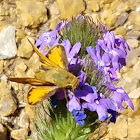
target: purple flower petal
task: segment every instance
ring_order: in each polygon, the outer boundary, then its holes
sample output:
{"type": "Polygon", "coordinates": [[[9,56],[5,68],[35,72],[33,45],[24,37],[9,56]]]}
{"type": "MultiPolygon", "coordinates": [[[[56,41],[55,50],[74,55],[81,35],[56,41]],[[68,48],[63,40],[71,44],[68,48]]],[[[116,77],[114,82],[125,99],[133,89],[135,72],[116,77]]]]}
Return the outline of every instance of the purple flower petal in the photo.
{"type": "Polygon", "coordinates": [[[80,104],[76,99],[76,97],[71,95],[72,94],[69,94],[69,98],[70,98],[69,102],[67,103],[67,107],[70,112],[73,112],[71,111],[75,109],[76,110],[80,110],[81,108],[80,104]]]}
{"type": "Polygon", "coordinates": [[[79,42],[75,44],[72,48],[70,52],[69,57],[72,58],[78,54],[80,50],[81,46],[81,43],[79,42]]]}
{"type": "Polygon", "coordinates": [[[67,57],[69,57],[69,53],[70,51],[71,45],[69,40],[63,40],[61,44],[65,47],[65,52],[66,50],[67,57]]]}

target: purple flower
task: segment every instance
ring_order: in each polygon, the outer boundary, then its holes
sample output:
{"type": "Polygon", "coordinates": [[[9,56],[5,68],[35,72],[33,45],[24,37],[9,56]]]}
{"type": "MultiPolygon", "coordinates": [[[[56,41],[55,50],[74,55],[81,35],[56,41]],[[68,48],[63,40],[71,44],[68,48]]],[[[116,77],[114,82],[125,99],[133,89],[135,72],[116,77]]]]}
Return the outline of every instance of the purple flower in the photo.
{"type": "Polygon", "coordinates": [[[40,51],[44,49],[46,46],[51,47],[58,43],[58,42],[60,38],[60,36],[57,37],[58,32],[55,28],[53,31],[49,31],[45,33],[42,34],[39,38],[35,44],[35,46],[37,46],[41,45],[39,48],[40,51]]]}
{"type": "Polygon", "coordinates": [[[124,91],[122,87],[118,87],[116,88],[113,84],[107,85],[109,84],[103,84],[106,85],[112,92],[112,94],[110,96],[113,101],[117,104],[117,108],[121,110],[122,112],[124,109],[122,105],[122,103],[124,100],[126,104],[131,107],[132,110],[134,110],[134,106],[132,102],[128,96],[128,94],[124,91]]]}
{"type": "MultiPolygon", "coordinates": [[[[116,108],[115,105],[113,103],[110,99],[106,98],[102,98],[102,97],[101,93],[99,96],[99,94],[97,95],[93,93],[92,94],[88,95],[90,94],[86,95],[89,97],[85,97],[86,102],[84,103],[83,103],[82,107],[85,108],[89,109],[91,111],[96,111],[98,115],[99,120],[102,121],[106,120],[108,117],[108,109],[114,110],[115,112],[116,108]],[[97,98],[95,97],[98,96],[97,98]]],[[[94,90],[96,94],[97,91],[95,91],[97,89],[94,89],[94,90]]]]}
{"type": "Polygon", "coordinates": [[[94,61],[96,65],[98,68],[103,67],[105,67],[109,65],[110,63],[109,55],[106,53],[104,53],[101,57],[101,47],[98,45],[96,45],[96,49],[91,46],[90,46],[86,48],[88,53],[94,61]]]}
{"type": "Polygon", "coordinates": [[[83,120],[86,118],[86,114],[84,114],[84,111],[74,110],[73,109],[72,113],[74,116],[75,121],[81,126],[84,125],[85,121],[83,120]]]}
{"type": "MultiPolygon", "coordinates": [[[[130,50],[128,45],[127,44],[122,38],[115,35],[113,34],[115,33],[111,32],[107,31],[109,32],[104,33],[103,38],[103,40],[100,40],[100,38],[97,42],[97,46],[98,44],[104,51],[104,53],[107,53],[109,57],[110,61],[110,67],[111,67],[116,71],[117,69],[118,73],[122,67],[122,66],[126,65],[125,58],[126,60],[127,51],[130,50]]],[[[109,62],[108,59],[107,61],[109,62]]]]}
{"type": "Polygon", "coordinates": [[[70,43],[69,40],[65,40],[60,44],[64,45],[67,57],[69,62],[79,53],[81,47],[81,43],[79,42],[77,42],[72,48],[70,43]]]}
{"type": "Polygon", "coordinates": [[[80,103],[76,98],[76,97],[70,94],[68,94],[69,98],[69,102],[67,103],[67,107],[70,112],[72,112],[72,110],[81,110],[81,107],[80,103]]]}
{"type": "Polygon", "coordinates": [[[85,121],[83,120],[86,118],[86,114],[84,114],[84,111],[78,110],[73,110],[72,113],[74,116],[75,121],[81,126],[83,126],[85,121]]]}
{"type": "Polygon", "coordinates": [[[86,77],[86,76],[85,72],[81,71],[78,73],[79,85],[80,86],[81,86],[85,83],[86,77]]]}
{"type": "MultiPolygon", "coordinates": [[[[61,37],[61,36],[57,33],[65,27],[65,26],[68,27],[70,26],[71,22],[71,21],[66,22],[65,20],[65,22],[61,22],[57,24],[56,28],[54,30],[43,33],[39,38],[35,44],[35,46],[39,46],[40,45],[39,49],[40,51],[44,49],[46,46],[50,48],[51,47],[57,44],[58,44],[59,40],[61,37]]],[[[47,52],[42,53],[45,55],[47,52]]]]}

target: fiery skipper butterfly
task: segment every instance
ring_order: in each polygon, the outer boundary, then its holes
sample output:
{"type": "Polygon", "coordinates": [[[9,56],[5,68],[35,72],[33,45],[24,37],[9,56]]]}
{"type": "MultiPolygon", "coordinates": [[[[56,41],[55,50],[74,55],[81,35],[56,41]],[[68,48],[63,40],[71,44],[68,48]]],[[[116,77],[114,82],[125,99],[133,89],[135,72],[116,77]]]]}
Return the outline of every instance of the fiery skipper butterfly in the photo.
{"type": "Polygon", "coordinates": [[[32,87],[29,91],[27,95],[27,100],[30,105],[33,105],[43,100],[44,99],[53,95],[60,89],[71,89],[73,92],[77,86],[78,86],[79,82],[78,78],[72,74],[68,71],[68,62],[64,46],[60,44],[58,44],[49,49],[48,54],[47,52],[46,56],[42,55],[36,47],[32,44],[30,40],[28,40],[32,46],[34,50],[38,55],[42,61],[41,66],[46,69],[44,70],[39,70],[41,71],[35,74],[35,78],[13,78],[9,78],[10,81],[22,83],[27,84],[29,84],[37,87],[32,87]]]}

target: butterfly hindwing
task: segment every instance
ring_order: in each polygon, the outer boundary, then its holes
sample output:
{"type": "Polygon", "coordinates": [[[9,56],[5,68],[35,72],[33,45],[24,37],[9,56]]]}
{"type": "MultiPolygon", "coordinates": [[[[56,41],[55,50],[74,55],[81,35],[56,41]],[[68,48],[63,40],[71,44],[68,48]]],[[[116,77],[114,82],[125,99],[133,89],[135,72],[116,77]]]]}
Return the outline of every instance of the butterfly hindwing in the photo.
{"type": "Polygon", "coordinates": [[[39,102],[45,99],[46,98],[51,96],[55,94],[55,93],[58,89],[58,87],[56,86],[45,86],[43,87],[35,88],[31,88],[28,93],[27,98],[28,102],[30,105],[34,105],[39,102]]]}
{"type": "Polygon", "coordinates": [[[48,54],[47,52],[46,56],[50,61],[54,63],[61,68],[67,71],[68,71],[68,62],[64,46],[60,44],[58,44],[49,49],[48,54]]]}

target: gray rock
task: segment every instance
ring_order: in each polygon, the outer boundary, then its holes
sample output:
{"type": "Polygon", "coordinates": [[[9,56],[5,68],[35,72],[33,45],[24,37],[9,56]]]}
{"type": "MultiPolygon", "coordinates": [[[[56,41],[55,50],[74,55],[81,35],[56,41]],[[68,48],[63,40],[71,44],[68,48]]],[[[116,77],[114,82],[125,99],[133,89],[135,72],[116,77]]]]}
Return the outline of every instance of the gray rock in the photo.
{"type": "Polygon", "coordinates": [[[118,18],[115,24],[115,27],[122,26],[126,21],[129,15],[127,12],[125,12],[121,14],[118,18]]]}
{"type": "Polygon", "coordinates": [[[8,59],[13,57],[15,56],[17,52],[17,48],[15,40],[15,27],[13,26],[9,26],[7,27],[0,32],[0,60],[4,59],[8,59]]]}
{"type": "Polygon", "coordinates": [[[126,38],[133,39],[139,39],[140,37],[140,31],[134,31],[130,32],[126,34],[126,38]]]}
{"type": "Polygon", "coordinates": [[[14,113],[17,108],[16,101],[14,97],[12,95],[10,89],[8,89],[8,84],[2,81],[0,83],[0,93],[1,91],[0,96],[0,115],[4,116],[8,116],[13,113],[14,113]]]}
{"type": "Polygon", "coordinates": [[[26,138],[28,134],[28,129],[24,128],[20,128],[22,129],[12,130],[11,133],[11,137],[16,140],[22,140],[26,138]]]}
{"type": "Polygon", "coordinates": [[[127,39],[126,41],[130,47],[131,48],[137,48],[139,45],[139,41],[136,39],[127,39]]]}

